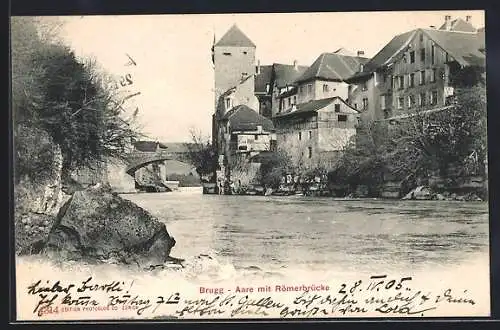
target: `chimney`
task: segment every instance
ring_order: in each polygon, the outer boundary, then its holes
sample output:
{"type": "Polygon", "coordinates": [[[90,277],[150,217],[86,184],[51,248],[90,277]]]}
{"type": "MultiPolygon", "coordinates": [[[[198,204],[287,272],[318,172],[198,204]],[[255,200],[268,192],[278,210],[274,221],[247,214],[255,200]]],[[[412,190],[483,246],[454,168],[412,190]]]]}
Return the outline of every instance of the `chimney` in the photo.
{"type": "Polygon", "coordinates": [[[293,66],[295,70],[298,70],[298,61],[296,60],[293,61],[293,66]]]}
{"type": "Polygon", "coordinates": [[[445,18],[445,30],[450,30],[451,28],[451,17],[450,15],[446,15],[445,18]]]}
{"type": "Polygon", "coordinates": [[[257,61],[256,74],[259,75],[260,73],[260,60],[257,61]]]}
{"type": "Polygon", "coordinates": [[[364,56],[365,52],[364,54],[364,51],[360,50],[357,51],[357,56],[360,57],[364,56]]]}
{"type": "Polygon", "coordinates": [[[468,15],[466,17],[466,22],[471,23],[471,20],[472,16],[468,15]]]}

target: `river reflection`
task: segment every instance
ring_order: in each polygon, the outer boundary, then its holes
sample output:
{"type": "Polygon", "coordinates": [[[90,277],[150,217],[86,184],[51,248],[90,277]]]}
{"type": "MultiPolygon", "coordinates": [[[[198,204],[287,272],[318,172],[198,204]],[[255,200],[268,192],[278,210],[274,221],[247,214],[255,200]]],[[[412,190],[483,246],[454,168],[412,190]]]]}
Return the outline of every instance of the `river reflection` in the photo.
{"type": "Polygon", "coordinates": [[[160,193],[128,195],[123,196],[135,202],[166,222],[168,231],[178,240],[172,254],[182,257],[203,254],[212,254],[236,267],[272,267],[335,268],[350,271],[369,271],[373,269],[402,270],[431,268],[457,264],[478,256],[488,257],[488,203],[476,202],[358,200],[339,200],[331,198],[296,197],[230,196],[204,195],[197,193],[160,193]]]}

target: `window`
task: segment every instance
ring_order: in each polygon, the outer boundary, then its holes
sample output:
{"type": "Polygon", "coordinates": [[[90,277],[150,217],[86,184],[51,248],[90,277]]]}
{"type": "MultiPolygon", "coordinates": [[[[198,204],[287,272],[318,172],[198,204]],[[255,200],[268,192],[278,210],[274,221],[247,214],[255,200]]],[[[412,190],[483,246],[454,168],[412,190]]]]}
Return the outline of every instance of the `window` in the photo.
{"type": "Polygon", "coordinates": [[[270,89],[270,85],[268,82],[266,85],[266,93],[269,93],[270,89]]]}
{"type": "Polygon", "coordinates": [[[421,71],[420,72],[420,77],[419,81],[420,85],[424,85],[425,83],[425,70],[421,71]]]}
{"type": "Polygon", "coordinates": [[[397,101],[397,105],[398,109],[403,109],[404,99],[403,97],[399,97],[397,101]]]}
{"type": "Polygon", "coordinates": [[[381,105],[381,109],[386,109],[386,95],[381,95],[380,100],[381,105]]]}
{"type": "Polygon", "coordinates": [[[400,89],[404,89],[404,76],[399,76],[398,79],[399,80],[398,83],[398,88],[400,89]]]}
{"type": "Polygon", "coordinates": [[[304,92],[304,86],[300,86],[300,93],[303,94],[304,92]]]}
{"type": "Polygon", "coordinates": [[[223,55],[227,56],[231,56],[231,53],[229,52],[224,52],[223,55]]]}
{"type": "Polygon", "coordinates": [[[430,101],[431,105],[436,105],[437,103],[438,94],[437,91],[433,91],[432,90],[431,95],[430,101]]]}
{"type": "Polygon", "coordinates": [[[414,87],[415,83],[414,85],[415,81],[415,74],[413,73],[412,72],[409,76],[409,87],[414,87]]]}
{"type": "Polygon", "coordinates": [[[357,103],[354,103],[354,108],[357,109],[357,103]]]}
{"type": "Polygon", "coordinates": [[[289,98],[291,97],[287,98],[289,108],[291,105],[291,98],[289,98]]]}
{"type": "Polygon", "coordinates": [[[293,104],[297,104],[297,100],[296,96],[293,96],[293,104]]]}
{"type": "Polygon", "coordinates": [[[328,84],[324,84],[323,87],[323,92],[328,92],[329,91],[329,87],[328,84]]]}
{"type": "Polygon", "coordinates": [[[437,71],[434,67],[431,72],[431,82],[436,82],[437,71]]]}
{"type": "Polygon", "coordinates": [[[420,51],[420,58],[421,62],[423,62],[424,64],[425,60],[425,48],[421,48],[420,51]]]}
{"type": "Polygon", "coordinates": [[[282,99],[280,99],[279,108],[280,111],[284,109],[283,108],[284,100],[282,99]]]}
{"type": "Polygon", "coordinates": [[[415,105],[415,100],[414,95],[409,95],[408,98],[408,108],[413,108],[415,105]]]}
{"type": "Polygon", "coordinates": [[[410,63],[415,63],[415,51],[410,51],[410,63]]]}
{"type": "Polygon", "coordinates": [[[310,131],[308,132],[309,138],[310,139],[312,139],[312,131],[310,131]]]}
{"type": "Polygon", "coordinates": [[[431,64],[435,64],[435,47],[433,44],[431,47],[431,64]]]}
{"type": "Polygon", "coordinates": [[[254,138],[255,142],[256,141],[259,139],[259,135],[255,135],[254,138]]]}
{"type": "Polygon", "coordinates": [[[419,94],[419,106],[425,106],[426,100],[426,94],[427,93],[423,92],[419,94]]]}
{"type": "Polygon", "coordinates": [[[311,94],[312,92],[312,84],[308,84],[307,86],[308,94],[311,94]]]}
{"type": "Polygon", "coordinates": [[[363,110],[367,110],[368,106],[368,98],[363,98],[363,110]]]}
{"type": "Polygon", "coordinates": [[[300,131],[298,134],[298,137],[299,141],[302,140],[302,135],[300,131]]]}
{"type": "Polygon", "coordinates": [[[341,122],[346,122],[347,120],[347,115],[338,115],[338,121],[341,122]]]}
{"type": "Polygon", "coordinates": [[[312,158],[312,147],[308,147],[308,158],[312,158]]]}
{"type": "Polygon", "coordinates": [[[334,111],[336,112],[340,112],[340,104],[335,104],[334,107],[334,111]]]}
{"type": "Polygon", "coordinates": [[[368,84],[364,83],[362,85],[362,91],[366,91],[368,88],[367,89],[367,85],[368,84]]]}

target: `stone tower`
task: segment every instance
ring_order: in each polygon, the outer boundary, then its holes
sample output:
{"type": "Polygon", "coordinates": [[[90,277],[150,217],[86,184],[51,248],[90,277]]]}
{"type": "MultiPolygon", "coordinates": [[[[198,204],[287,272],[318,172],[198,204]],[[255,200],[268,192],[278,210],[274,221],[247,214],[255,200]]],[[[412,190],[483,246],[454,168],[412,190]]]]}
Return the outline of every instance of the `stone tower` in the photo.
{"type": "Polygon", "coordinates": [[[247,77],[251,79],[251,88],[253,94],[255,69],[255,57],[256,45],[234,24],[213,47],[213,58],[215,74],[215,102],[216,116],[223,116],[228,107],[221,107],[220,97],[230,89],[239,85],[243,79],[247,77]]]}

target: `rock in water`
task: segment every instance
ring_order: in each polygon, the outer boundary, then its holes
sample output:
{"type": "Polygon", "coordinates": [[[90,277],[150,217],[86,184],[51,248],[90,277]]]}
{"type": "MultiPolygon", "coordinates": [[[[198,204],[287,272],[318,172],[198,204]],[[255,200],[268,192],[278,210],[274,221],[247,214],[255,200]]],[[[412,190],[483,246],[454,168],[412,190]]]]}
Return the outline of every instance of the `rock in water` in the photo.
{"type": "Polygon", "coordinates": [[[169,235],[165,225],[146,211],[133,203],[102,189],[89,188],[85,190],[75,192],[71,199],[61,208],[49,235],[45,248],[46,253],[67,259],[106,260],[113,259],[123,263],[133,263],[141,266],[155,264],[161,264],[167,261],[171,250],[175,243],[175,239],[169,235]]]}

